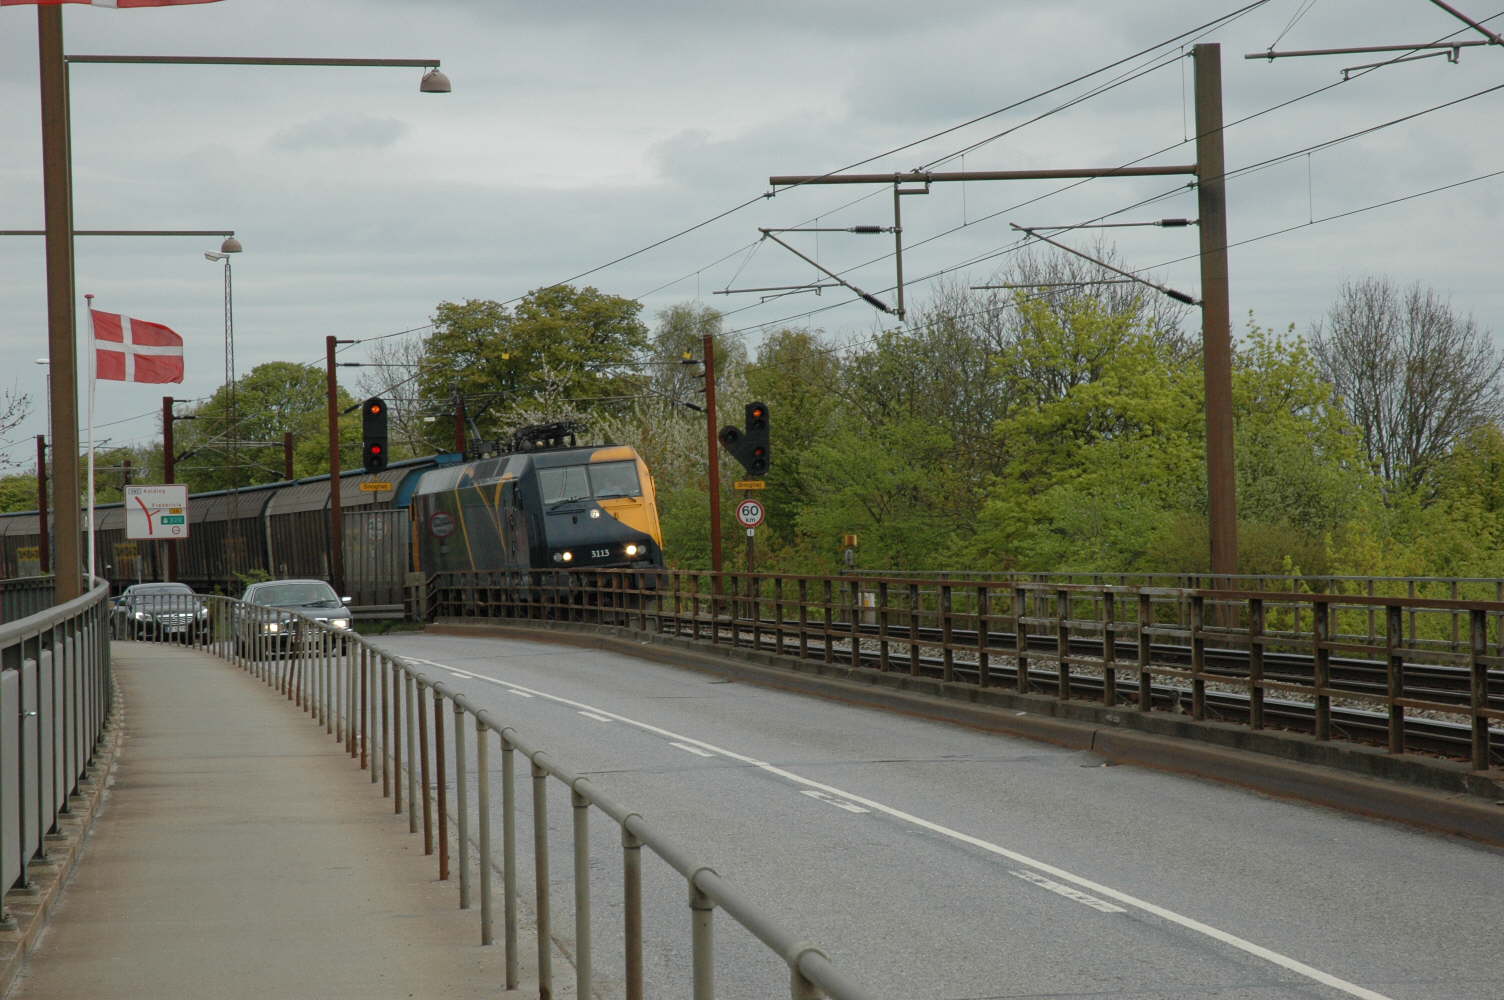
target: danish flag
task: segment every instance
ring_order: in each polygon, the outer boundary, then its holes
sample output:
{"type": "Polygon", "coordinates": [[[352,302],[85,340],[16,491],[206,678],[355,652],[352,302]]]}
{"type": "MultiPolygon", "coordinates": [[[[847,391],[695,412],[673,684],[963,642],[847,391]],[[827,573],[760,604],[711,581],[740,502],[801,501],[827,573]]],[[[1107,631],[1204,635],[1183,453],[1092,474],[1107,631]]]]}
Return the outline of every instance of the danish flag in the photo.
{"type": "Polygon", "coordinates": [[[91,309],[96,355],[96,378],[102,380],[129,381],[148,383],[182,383],[184,375],[183,338],[166,326],[120,315],[91,309]]]}
{"type": "Polygon", "coordinates": [[[79,3],[105,7],[122,8],[168,6],[199,3],[218,2],[218,0],[0,0],[0,6],[13,5],[60,5],[66,3],[79,3]]]}

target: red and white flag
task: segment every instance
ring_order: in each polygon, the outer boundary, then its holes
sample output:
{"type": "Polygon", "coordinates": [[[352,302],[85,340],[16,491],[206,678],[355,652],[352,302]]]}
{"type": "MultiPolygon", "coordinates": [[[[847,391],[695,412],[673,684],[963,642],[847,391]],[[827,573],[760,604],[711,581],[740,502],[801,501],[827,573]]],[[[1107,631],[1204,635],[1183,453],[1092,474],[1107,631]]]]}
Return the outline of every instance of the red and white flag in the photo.
{"type": "Polygon", "coordinates": [[[96,378],[102,380],[128,381],[148,383],[182,383],[184,375],[183,338],[166,326],[107,312],[90,309],[96,353],[96,378]]]}
{"type": "Polygon", "coordinates": [[[67,3],[84,4],[104,7],[125,8],[166,6],[216,2],[219,0],[0,0],[0,6],[15,5],[59,5],[67,3]]]}

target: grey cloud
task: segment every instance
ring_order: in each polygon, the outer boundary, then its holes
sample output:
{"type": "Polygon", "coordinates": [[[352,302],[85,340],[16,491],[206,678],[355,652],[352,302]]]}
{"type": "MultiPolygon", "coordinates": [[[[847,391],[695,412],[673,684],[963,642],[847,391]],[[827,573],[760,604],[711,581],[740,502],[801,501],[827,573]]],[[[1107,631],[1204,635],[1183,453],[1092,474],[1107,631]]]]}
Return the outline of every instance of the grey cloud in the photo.
{"type": "Polygon", "coordinates": [[[293,126],[276,133],[269,142],[270,147],[292,151],[391,147],[409,131],[409,127],[401,121],[356,114],[329,115],[293,126]]]}

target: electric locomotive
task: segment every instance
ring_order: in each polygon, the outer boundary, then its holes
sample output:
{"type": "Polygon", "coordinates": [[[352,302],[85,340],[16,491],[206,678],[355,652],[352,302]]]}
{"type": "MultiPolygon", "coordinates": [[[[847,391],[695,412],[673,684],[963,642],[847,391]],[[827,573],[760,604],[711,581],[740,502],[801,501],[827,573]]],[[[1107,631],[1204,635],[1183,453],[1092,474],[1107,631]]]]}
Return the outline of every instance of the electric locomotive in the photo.
{"type": "Polygon", "coordinates": [[[569,570],[605,568],[660,569],[664,564],[654,485],[649,469],[633,448],[625,446],[575,446],[571,423],[528,428],[514,437],[511,453],[425,471],[410,501],[420,570],[427,575],[448,571],[559,571],[562,580],[569,570]]]}

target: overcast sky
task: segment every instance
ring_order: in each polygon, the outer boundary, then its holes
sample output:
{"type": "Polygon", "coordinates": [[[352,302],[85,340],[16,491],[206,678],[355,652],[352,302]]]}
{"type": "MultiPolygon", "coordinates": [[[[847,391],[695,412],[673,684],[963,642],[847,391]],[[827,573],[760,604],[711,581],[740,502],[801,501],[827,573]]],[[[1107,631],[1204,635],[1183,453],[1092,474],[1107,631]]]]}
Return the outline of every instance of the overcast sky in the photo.
{"type": "MultiPolygon", "coordinates": [[[[426,325],[441,300],[511,299],[610,261],[767,192],[769,175],[831,172],[996,111],[1196,28],[1242,5],[1181,0],[944,0],[921,7],[895,0],[649,0],[548,4],[484,0],[226,0],[189,7],[120,10],[65,6],[65,51],[82,54],[439,58],[455,89],[446,97],[418,93],[419,70],[78,65],[71,70],[75,226],[80,229],[234,229],[246,248],[233,262],[237,371],[276,359],[322,364],[324,337],[370,338],[426,325]]],[[[1382,69],[1338,86],[1342,70],[1383,56],[1244,60],[1252,52],[1481,38],[1430,0],[1273,0],[1233,21],[1175,41],[1117,69],[858,168],[863,172],[918,169],[1005,131],[1009,133],[935,169],[1101,168],[1135,162],[1191,164],[1191,70],[1181,48],[1197,41],[1221,43],[1227,122],[1226,149],[1232,171],[1473,94],[1504,83],[1504,51],[1486,47],[1382,69]],[[1030,124],[1100,85],[1146,69],[1138,79],[1030,124]]],[[[1325,313],[1342,282],[1372,275],[1433,287],[1496,334],[1504,333],[1504,285],[1498,268],[1504,176],[1314,225],[1306,224],[1502,170],[1499,92],[1229,180],[1229,239],[1231,275],[1235,334],[1251,310],[1260,325],[1305,330],[1325,313]]],[[[787,191],[579,282],[642,301],[647,322],[670,304],[698,300],[728,312],[725,328],[755,344],[766,329],[807,325],[837,342],[861,339],[894,322],[839,289],[772,300],[717,289],[807,283],[815,270],[775,244],[757,245],[758,227],[892,225],[891,187],[820,186],[787,191]]],[[[223,382],[223,266],[203,259],[218,238],[79,237],[76,246],[81,371],[86,363],[84,293],[100,308],[171,325],[187,339],[187,380],[177,387],[100,383],[97,435],[123,444],[156,437],[161,395],[206,398],[223,382]]],[[[947,184],[903,201],[909,305],[924,301],[939,271],[970,285],[992,280],[1008,256],[962,265],[1016,245],[1008,225],[1065,225],[1116,212],[1184,184],[1164,178],[947,184]]],[[[0,230],[43,226],[35,8],[0,8],[0,230]]],[[[0,237],[0,384],[32,393],[34,417],[0,441],[0,457],[29,468],[45,405],[40,358],[47,355],[43,241],[38,237],[0,237]]],[[[1200,294],[1194,230],[1107,229],[1123,260],[1173,287],[1200,294]]],[[[790,235],[784,238],[831,267],[866,289],[892,300],[891,236],[790,235]]],[[[1195,195],[1187,189],[1113,221],[1196,216],[1195,195]]],[[[1501,13],[1474,0],[1453,1],[1478,20],[1501,13]]],[[[356,344],[341,359],[362,360],[369,349],[356,344]]]]}

